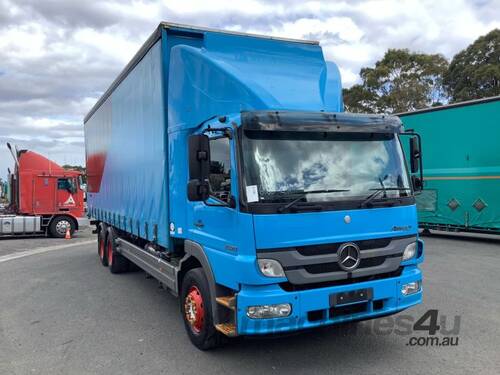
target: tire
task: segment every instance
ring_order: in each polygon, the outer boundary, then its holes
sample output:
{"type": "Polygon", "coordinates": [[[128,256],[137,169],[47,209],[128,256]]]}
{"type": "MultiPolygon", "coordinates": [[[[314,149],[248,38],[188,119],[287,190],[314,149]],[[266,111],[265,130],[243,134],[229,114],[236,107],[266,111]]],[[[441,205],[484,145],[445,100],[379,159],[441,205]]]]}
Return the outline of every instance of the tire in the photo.
{"type": "Polygon", "coordinates": [[[106,251],[107,259],[107,263],[112,274],[116,274],[126,272],[128,271],[130,267],[129,260],[117,252],[116,242],[115,241],[116,237],[112,228],[109,228],[107,232],[106,251]]]}
{"type": "Polygon", "coordinates": [[[208,350],[220,346],[222,341],[222,335],[215,329],[211,306],[211,297],[208,282],[202,268],[196,268],[188,271],[183,278],[180,299],[180,307],[186,331],[192,343],[200,350],[208,350]]]}
{"type": "Polygon", "coordinates": [[[106,243],[107,233],[106,226],[102,225],[99,232],[98,237],[98,253],[100,260],[101,264],[106,267],[108,266],[107,252],[106,243]]]}
{"type": "Polygon", "coordinates": [[[57,238],[64,238],[66,234],[66,230],[68,225],[72,236],[75,231],[76,227],[76,223],[71,217],[67,216],[57,216],[53,218],[49,226],[49,232],[52,237],[57,238]]]}

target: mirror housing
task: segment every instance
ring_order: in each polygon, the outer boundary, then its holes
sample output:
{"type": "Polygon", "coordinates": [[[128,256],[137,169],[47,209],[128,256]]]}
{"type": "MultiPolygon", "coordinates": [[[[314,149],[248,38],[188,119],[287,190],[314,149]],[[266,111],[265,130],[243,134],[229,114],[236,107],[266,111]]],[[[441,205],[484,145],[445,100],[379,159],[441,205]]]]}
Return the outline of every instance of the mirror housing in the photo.
{"type": "Polygon", "coordinates": [[[419,192],[423,190],[423,180],[419,177],[415,175],[412,175],[411,177],[411,181],[414,192],[419,192]]]}
{"type": "Polygon", "coordinates": [[[209,195],[209,187],[208,180],[210,164],[210,157],[209,138],[205,135],[190,135],[188,143],[189,177],[187,188],[188,201],[205,201],[209,195]]]}
{"type": "Polygon", "coordinates": [[[196,179],[202,181],[204,181],[208,179],[210,164],[210,158],[209,137],[205,135],[193,135],[189,137],[188,153],[189,167],[189,180],[196,179]]]}
{"type": "Polygon", "coordinates": [[[419,171],[420,167],[420,162],[421,154],[419,142],[417,137],[411,137],[410,140],[410,161],[411,173],[416,173],[419,171]]]}
{"type": "Polygon", "coordinates": [[[75,178],[72,178],[71,183],[71,192],[72,194],[76,194],[78,189],[77,188],[77,181],[79,181],[75,178]]]}
{"type": "Polygon", "coordinates": [[[188,201],[204,201],[208,199],[209,195],[209,187],[208,182],[204,182],[196,179],[191,179],[188,183],[187,187],[188,201]]]}
{"type": "Polygon", "coordinates": [[[412,187],[414,192],[421,192],[424,188],[423,164],[422,157],[422,143],[420,135],[416,133],[411,130],[400,134],[402,135],[410,137],[409,142],[409,154],[406,159],[409,163],[412,187]]]}

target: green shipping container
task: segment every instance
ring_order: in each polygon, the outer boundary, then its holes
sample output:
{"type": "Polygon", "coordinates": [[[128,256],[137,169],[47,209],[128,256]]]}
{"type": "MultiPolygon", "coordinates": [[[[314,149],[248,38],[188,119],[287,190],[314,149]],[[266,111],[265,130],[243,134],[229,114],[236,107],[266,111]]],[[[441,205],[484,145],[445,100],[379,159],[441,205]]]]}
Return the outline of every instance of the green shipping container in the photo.
{"type": "Polygon", "coordinates": [[[407,113],[399,115],[407,130],[412,129],[422,137],[422,146],[424,173],[424,189],[417,199],[420,226],[425,229],[495,233],[500,235],[500,96],[491,98],[465,102],[407,113]]]}

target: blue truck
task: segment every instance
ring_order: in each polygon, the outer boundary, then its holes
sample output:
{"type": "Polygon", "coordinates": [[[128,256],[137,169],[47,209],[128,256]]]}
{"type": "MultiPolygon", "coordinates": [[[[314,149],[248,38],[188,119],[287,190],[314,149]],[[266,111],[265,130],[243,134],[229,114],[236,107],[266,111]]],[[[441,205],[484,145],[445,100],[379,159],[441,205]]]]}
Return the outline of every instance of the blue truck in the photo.
{"type": "Polygon", "coordinates": [[[422,274],[417,265],[423,261],[423,243],[419,238],[414,194],[422,187],[422,165],[419,136],[405,132],[398,117],[344,113],[339,70],[334,63],[326,61],[318,42],[278,38],[166,23],[161,23],[84,119],[88,184],[88,209],[97,230],[99,260],[115,274],[140,267],[178,296],[187,334],[194,345],[203,350],[216,347],[228,337],[280,333],[350,321],[364,320],[397,313],[422,301],[422,274]],[[402,135],[407,137],[404,144],[410,155],[403,153],[402,135]]]}

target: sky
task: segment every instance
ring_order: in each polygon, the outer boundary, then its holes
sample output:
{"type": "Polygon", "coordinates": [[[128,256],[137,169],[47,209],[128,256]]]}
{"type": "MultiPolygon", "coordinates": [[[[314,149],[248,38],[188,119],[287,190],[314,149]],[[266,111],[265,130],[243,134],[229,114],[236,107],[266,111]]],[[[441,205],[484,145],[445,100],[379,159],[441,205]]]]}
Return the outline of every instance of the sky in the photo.
{"type": "Polygon", "coordinates": [[[373,65],[388,48],[407,48],[413,51],[442,54],[448,59],[482,35],[500,26],[500,0],[430,0],[322,1],[292,0],[167,0],[162,1],[68,0],[0,0],[0,177],[6,178],[8,165],[12,168],[13,161],[6,147],[6,142],[41,153],[61,164],[84,164],[83,118],[93,105],[160,22],[165,21],[276,36],[318,40],[323,48],[326,59],[336,62],[341,72],[344,88],[359,82],[359,69],[373,65]]]}

